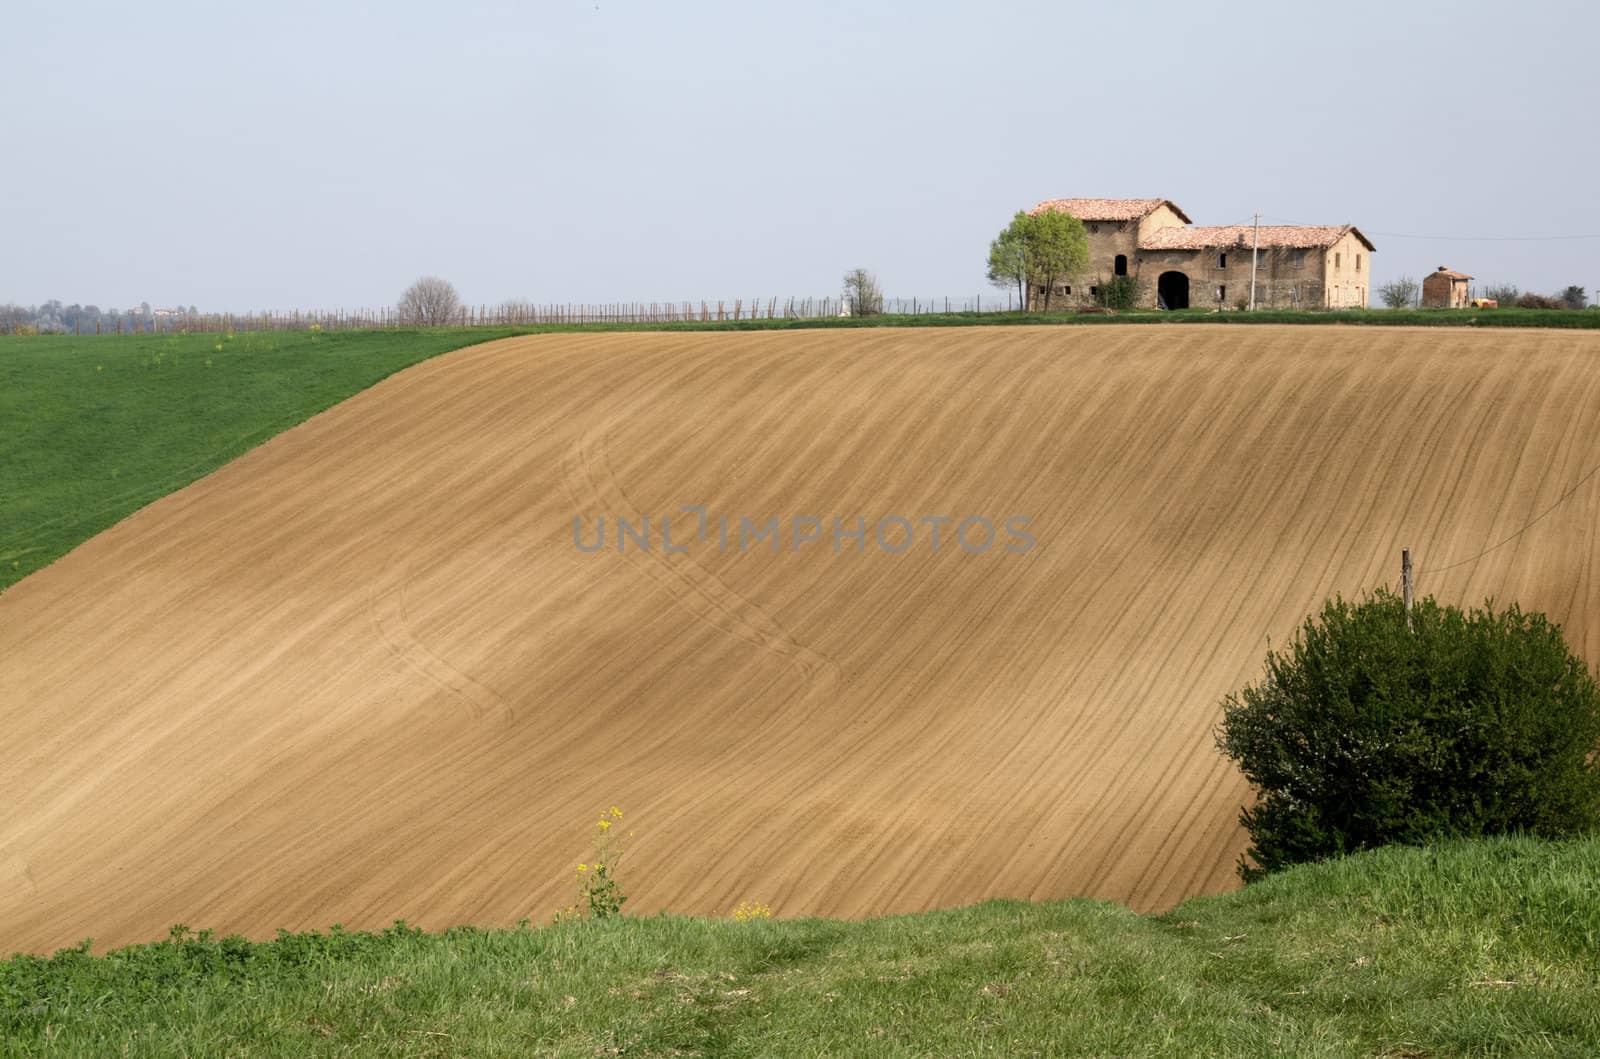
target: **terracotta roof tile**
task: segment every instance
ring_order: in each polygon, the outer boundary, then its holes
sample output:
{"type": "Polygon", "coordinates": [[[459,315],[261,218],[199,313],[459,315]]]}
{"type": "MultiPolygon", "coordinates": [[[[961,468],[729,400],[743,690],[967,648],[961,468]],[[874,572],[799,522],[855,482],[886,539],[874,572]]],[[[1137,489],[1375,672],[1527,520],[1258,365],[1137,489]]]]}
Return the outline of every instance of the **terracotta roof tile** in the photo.
{"type": "MultiPolygon", "coordinates": [[[[1165,227],[1148,234],[1140,241],[1140,249],[1154,251],[1168,250],[1249,249],[1256,237],[1256,229],[1250,225],[1228,225],[1223,226],[1165,227]]],[[[1346,234],[1353,233],[1370,251],[1376,248],[1352,225],[1306,226],[1264,225],[1259,228],[1259,247],[1264,248],[1329,248],[1346,234]]]]}
{"type": "Polygon", "coordinates": [[[1168,206],[1187,224],[1190,219],[1171,200],[1159,198],[1138,199],[1062,198],[1043,201],[1027,212],[1034,215],[1047,210],[1058,210],[1066,212],[1081,221],[1119,221],[1136,220],[1146,216],[1162,205],[1168,206]]]}
{"type": "Polygon", "coordinates": [[[1473,279],[1474,277],[1448,268],[1442,265],[1431,275],[1443,276],[1454,280],[1465,281],[1473,279]]]}

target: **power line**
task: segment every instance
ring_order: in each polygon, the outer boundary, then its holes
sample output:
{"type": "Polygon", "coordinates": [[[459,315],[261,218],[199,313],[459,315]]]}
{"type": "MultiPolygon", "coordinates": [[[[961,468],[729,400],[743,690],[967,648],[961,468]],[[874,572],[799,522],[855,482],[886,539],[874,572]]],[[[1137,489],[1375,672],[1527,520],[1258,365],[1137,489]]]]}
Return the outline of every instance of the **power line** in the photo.
{"type": "MultiPolygon", "coordinates": [[[[1479,241],[1502,242],[1578,241],[1600,239],[1600,234],[1542,235],[1503,235],[1481,236],[1447,235],[1431,235],[1377,231],[1367,233],[1375,237],[1439,241],[1479,241]]],[[[1263,215],[1278,223],[1304,226],[1280,217],[1263,215]]]]}
{"type": "Polygon", "coordinates": [[[1600,472],[1600,465],[1596,465],[1563,493],[1555,502],[1508,537],[1471,557],[1439,567],[1428,567],[1426,572],[1440,573],[1475,562],[1490,553],[1517,539],[1571,498],[1583,485],[1600,472]]]}
{"type": "Polygon", "coordinates": [[[1600,239],[1600,234],[1528,236],[1467,236],[1421,235],[1374,231],[1370,233],[1376,237],[1440,241],[1485,241],[1494,242],[1591,240],[1600,239]]]}

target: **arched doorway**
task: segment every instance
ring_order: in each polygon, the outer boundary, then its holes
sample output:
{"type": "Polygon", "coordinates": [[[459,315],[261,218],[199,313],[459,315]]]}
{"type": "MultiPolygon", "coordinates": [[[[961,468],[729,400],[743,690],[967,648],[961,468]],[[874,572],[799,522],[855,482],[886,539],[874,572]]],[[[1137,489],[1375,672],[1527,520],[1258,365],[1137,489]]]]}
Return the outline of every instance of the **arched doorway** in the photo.
{"type": "Polygon", "coordinates": [[[1169,310],[1189,308],[1189,279],[1185,273],[1174,271],[1168,271],[1161,274],[1158,279],[1157,289],[1160,305],[1169,310]]]}
{"type": "Polygon", "coordinates": [[[1126,255],[1119,254],[1115,256],[1113,272],[1117,276],[1127,276],[1127,259],[1126,255]]]}

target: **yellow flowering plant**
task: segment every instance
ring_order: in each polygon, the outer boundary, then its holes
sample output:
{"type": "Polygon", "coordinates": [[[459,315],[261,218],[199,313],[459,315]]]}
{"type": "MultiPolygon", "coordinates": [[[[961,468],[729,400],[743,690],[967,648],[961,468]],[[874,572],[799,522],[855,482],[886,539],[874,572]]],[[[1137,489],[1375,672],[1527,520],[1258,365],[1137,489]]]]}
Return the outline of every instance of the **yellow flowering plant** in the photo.
{"type": "Polygon", "coordinates": [[[761,902],[742,901],[732,910],[731,917],[736,921],[743,922],[757,920],[767,920],[772,918],[773,913],[770,906],[761,902]]]}
{"type": "Polygon", "coordinates": [[[619,915],[627,897],[621,893],[615,875],[616,868],[623,854],[621,844],[612,833],[613,826],[622,819],[623,813],[618,807],[612,806],[600,816],[595,825],[595,851],[591,861],[577,865],[578,891],[577,908],[586,908],[590,918],[601,919],[619,915]]]}

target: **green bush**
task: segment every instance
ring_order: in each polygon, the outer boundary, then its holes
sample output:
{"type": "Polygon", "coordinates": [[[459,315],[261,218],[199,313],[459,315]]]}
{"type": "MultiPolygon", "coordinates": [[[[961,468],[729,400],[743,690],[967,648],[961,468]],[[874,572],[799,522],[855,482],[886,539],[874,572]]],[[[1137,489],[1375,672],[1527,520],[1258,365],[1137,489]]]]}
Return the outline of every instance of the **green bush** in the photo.
{"type": "Polygon", "coordinates": [[[1141,293],[1141,287],[1137,277],[1130,275],[1121,275],[1097,280],[1095,287],[1095,300],[1102,307],[1115,310],[1124,310],[1136,307],[1141,293]]]}
{"type": "Polygon", "coordinates": [[[1391,843],[1421,843],[1443,837],[1523,833],[1552,838],[1593,831],[1600,820],[1600,690],[1583,662],[1569,651],[1557,624],[1518,608],[1463,611],[1425,599],[1416,604],[1409,629],[1402,600],[1382,590],[1356,604],[1336,598],[1305,623],[1288,650],[1268,652],[1264,679],[1226,698],[1217,742],[1257,790],[1258,802],[1240,814],[1253,842],[1239,869],[1247,880],[1290,865],[1391,843]]]}

